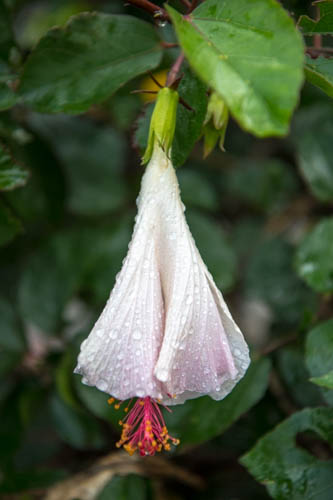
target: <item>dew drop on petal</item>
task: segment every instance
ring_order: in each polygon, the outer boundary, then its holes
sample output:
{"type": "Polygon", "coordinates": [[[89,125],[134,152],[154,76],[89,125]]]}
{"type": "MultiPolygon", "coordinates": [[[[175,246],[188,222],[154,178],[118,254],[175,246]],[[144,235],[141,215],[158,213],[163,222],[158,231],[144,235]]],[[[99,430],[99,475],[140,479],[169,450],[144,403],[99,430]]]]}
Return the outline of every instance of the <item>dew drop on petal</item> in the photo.
{"type": "Polygon", "coordinates": [[[186,304],[189,305],[193,302],[193,298],[192,295],[188,295],[186,299],[186,304]]]}
{"type": "Polygon", "coordinates": [[[141,331],[137,329],[138,330],[134,330],[132,337],[135,340],[140,340],[142,337],[141,331]]]}
{"type": "Polygon", "coordinates": [[[96,334],[98,337],[102,337],[104,333],[104,330],[100,328],[96,330],[96,334]]]}
{"type": "Polygon", "coordinates": [[[109,335],[110,339],[114,340],[117,339],[118,335],[118,333],[119,333],[117,329],[114,329],[110,331],[109,335]]]}

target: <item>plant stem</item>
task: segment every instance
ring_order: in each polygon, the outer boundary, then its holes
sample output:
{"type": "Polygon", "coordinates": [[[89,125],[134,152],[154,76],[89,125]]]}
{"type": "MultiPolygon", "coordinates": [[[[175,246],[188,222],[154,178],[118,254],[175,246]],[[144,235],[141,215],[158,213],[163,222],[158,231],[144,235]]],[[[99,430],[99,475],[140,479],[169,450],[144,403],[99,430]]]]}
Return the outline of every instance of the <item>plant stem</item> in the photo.
{"type": "Polygon", "coordinates": [[[168,14],[165,9],[159,6],[148,0],[127,0],[127,3],[130,4],[134,5],[145,10],[150,13],[155,17],[157,17],[162,20],[168,20],[169,22],[169,18],[168,14]]]}
{"type": "Polygon", "coordinates": [[[322,54],[329,56],[333,56],[333,47],[318,47],[312,46],[314,47],[307,47],[306,49],[306,53],[310,55],[313,58],[315,58],[322,54]]]}
{"type": "MultiPolygon", "coordinates": [[[[322,45],[322,37],[320,34],[316,34],[315,36],[314,34],[314,47],[317,49],[321,49],[322,45]]],[[[316,6],[316,20],[319,21],[320,19],[320,10],[318,6],[316,6]]]]}
{"type": "Polygon", "coordinates": [[[177,80],[178,74],[182,65],[184,60],[184,55],[182,51],[181,54],[180,54],[171,68],[168,75],[166,83],[166,86],[171,87],[175,82],[177,80]]]}

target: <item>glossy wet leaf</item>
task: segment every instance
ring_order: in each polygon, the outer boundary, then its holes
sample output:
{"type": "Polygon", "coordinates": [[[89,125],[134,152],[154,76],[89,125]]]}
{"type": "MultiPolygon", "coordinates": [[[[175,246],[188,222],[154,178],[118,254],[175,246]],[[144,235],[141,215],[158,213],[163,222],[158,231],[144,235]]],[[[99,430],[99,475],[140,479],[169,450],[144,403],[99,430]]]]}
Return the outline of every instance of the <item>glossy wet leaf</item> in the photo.
{"type": "MultiPolygon", "coordinates": [[[[333,360],[332,356],[333,348],[333,321],[332,319],[317,326],[308,333],[306,341],[306,363],[312,377],[324,377],[333,370],[333,360]]],[[[328,404],[333,405],[333,390],[325,389],[325,385],[321,383],[323,387],[321,391],[328,404]]],[[[326,381],[329,382],[331,374],[326,381]]]]}
{"type": "Polygon", "coordinates": [[[23,186],[27,181],[29,175],[27,170],[23,167],[15,162],[15,161],[5,149],[0,145],[0,191],[5,191],[17,188],[23,186]]]}
{"type": "Polygon", "coordinates": [[[306,57],[305,74],[306,78],[309,82],[318,87],[323,91],[330,97],[333,97],[333,61],[329,59],[322,56],[313,59],[308,56],[306,57]]]}
{"type": "Polygon", "coordinates": [[[298,25],[303,33],[303,34],[307,35],[320,34],[333,34],[333,4],[331,0],[323,0],[325,1],[316,2],[319,13],[319,19],[313,19],[306,15],[302,15],[298,21],[298,25]]]}
{"type": "Polygon", "coordinates": [[[329,218],[323,218],[309,233],[298,248],[296,258],[296,267],[299,275],[305,280],[308,285],[316,291],[324,293],[333,291],[333,247],[332,243],[333,239],[333,217],[329,218]]]}
{"type": "Polygon", "coordinates": [[[321,387],[323,387],[329,389],[333,389],[333,370],[320,377],[313,377],[309,380],[315,384],[321,387]]]}
{"type": "Polygon", "coordinates": [[[150,497],[148,487],[147,480],[140,476],[132,474],[124,476],[117,476],[113,477],[111,481],[104,487],[101,493],[97,496],[96,500],[148,500],[150,497]]]}
{"type": "Polygon", "coordinates": [[[192,67],[201,78],[224,98],[234,118],[247,130],[261,137],[272,135],[283,135],[287,133],[291,114],[297,103],[300,86],[302,82],[303,52],[303,43],[290,17],[277,2],[262,0],[254,0],[250,3],[246,0],[209,0],[198,6],[190,16],[183,17],[169,6],[168,9],[180,43],[192,67]]]}
{"type": "Polygon", "coordinates": [[[322,461],[308,451],[295,444],[297,434],[306,431],[312,431],[319,435],[321,439],[326,440],[329,444],[333,445],[333,436],[331,423],[333,416],[333,410],[328,408],[316,408],[314,409],[306,409],[295,414],[280,424],[273,430],[260,439],[254,447],[241,458],[241,462],[255,478],[258,481],[265,485],[272,498],[279,500],[289,498],[295,500],[330,500],[333,483],[332,474],[333,460],[322,461]]]}
{"type": "Polygon", "coordinates": [[[160,61],[162,52],[159,40],[153,27],[145,22],[130,16],[119,16],[100,13],[84,13],[73,17],[65,26],[52,29],[41,39],[27,61],[23,71],[19,92],[23,102],[42,112],[64,112],[78,113],[86,110],[93,104],[103,101],[129,80],[156,67],[160,61]]]}
{"type": "Polygon", "coordinates": [[[186,161],[194,146],[201,136],[203,123],[206,115],[207,103],[206,85],[201,82],[189,69],[186,69],[178,89],[179,94],[193,110],[188,110],[182,104],[178,104],[176,128],[172,149],[172,160],[175,166],[180,166],[186,161]]]}
{"type": "Polygon", "coordinates": [[[333,200],[333,168],[332,159],[333,149],[332,145],[333,121],[329,109],[322,113],[318,113],[304,130],[295,136],[297,147],[298,157],[298,161],[301,171],[305,178],[313,194],[321,201],[328,202],[333,200]],[[315,128],[316,133],[312,133],[315,128]]]}
{"type": "Polygon", "coordinates": [[[169,431],[181,439],[181,444],[194,443],[199,443],[212,438],[222,433],[232,425],[241,415],[245,413],[261,399],[266,392],[271,365],[269,358],[263,358],[252,363],[244,377],[236,386],[230,394],[223,401],[215,401],[206,396],[193,400],[188,401],[183,405],[179,405],[172,407],[172,413],[165,415],[169,431]]]}

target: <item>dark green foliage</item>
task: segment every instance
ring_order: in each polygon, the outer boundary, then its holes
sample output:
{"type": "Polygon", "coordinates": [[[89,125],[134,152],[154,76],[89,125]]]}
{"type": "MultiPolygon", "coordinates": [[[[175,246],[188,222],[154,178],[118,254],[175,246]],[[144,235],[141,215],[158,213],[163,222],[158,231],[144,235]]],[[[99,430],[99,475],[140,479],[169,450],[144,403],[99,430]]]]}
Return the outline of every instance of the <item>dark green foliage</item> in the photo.
{"type": "Polygon", "coordinates": [[[208,0],[200,2],[190,17],[182,17],[185,2],[170,0],[167,7],[173,23],[162,26],[161,19],[120,1],[66,0],[0,0],[0,485],[0,498],[20,500],[104,500],[205,499],[218,500],[332,500],[333,308],[333,130],[331,38],[323,37],[320,55],[311,48],[305,58],[301,32],[309,46],[314,44],[313,35],[333,33],[332,0],[317,3],[321,19],[300,0],[208,0]],[[206,396],[163,410],[170,434],[182,440],[178,448],[155,458],[128,458],[115,447],[121,430],[119,420],[124,418],[125,401],[118,410],[107,404],[108,394],[83,384],[73,372],[80,347],[106,303],[130,242],[142,172],[140,153],[145,150],[153,104],[143,105],[142,95],[130,93],[141,88],[150,71],[167,71],[183,49],[187,58],[180,71],[179,94],[191,111],[179,103],[172,158],[177,170],[186,217],[201,254],[250,345],[252,363],[244,378],[223,401],[215,401],[206,396]],[[219,91],[228,104],[231,116],[225,140],[226,153],[215,152],[203,163],[200,143],[210,91],[219,91]],[[296,104],[291,136],[277,140],[255,138],[286,134],[296,104]],[[179,42],[181,47],[166,47],[162,41],[179,42]],[[300,94],[303,66],[307,82],[300,94]],[[296,30],[290,12],[295,18],[303,13],[296,30]]]}

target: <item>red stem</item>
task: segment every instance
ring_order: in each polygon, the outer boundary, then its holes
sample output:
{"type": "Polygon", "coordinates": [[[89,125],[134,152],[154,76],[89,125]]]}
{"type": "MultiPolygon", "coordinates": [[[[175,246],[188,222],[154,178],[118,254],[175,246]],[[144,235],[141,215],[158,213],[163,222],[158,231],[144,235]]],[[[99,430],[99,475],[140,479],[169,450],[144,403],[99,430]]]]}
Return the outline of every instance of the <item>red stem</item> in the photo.
{"type": "Polygon", "coordinates": [[[152,14],[156,17],[156,15],[160,13],[161,14],[157,17],[160,19],[169,21],[169,17],[167,11],[163,8],[159,6],[148,0],[127,0],[127,3],[131,4],[143,9],[152,14]]]}
{"type": "Polygon", "coordinates": [[[182,65],[184,60],[184,55],[182,51],[181,53],[176,60],[171,69],[168,75],[166,83],[166,86],[171,87],[175,82],[177,80],[178,74],[182,65]]]}

